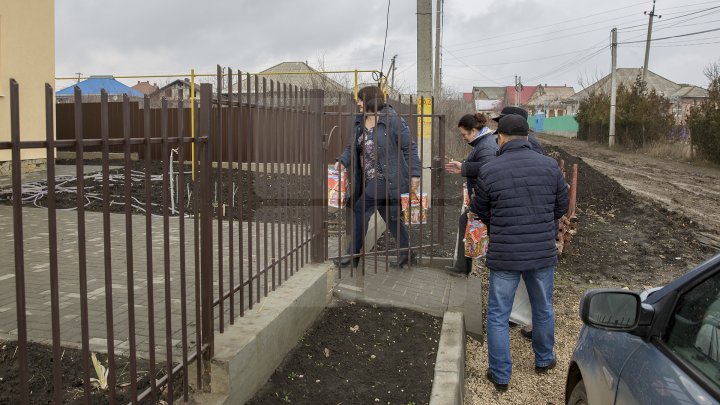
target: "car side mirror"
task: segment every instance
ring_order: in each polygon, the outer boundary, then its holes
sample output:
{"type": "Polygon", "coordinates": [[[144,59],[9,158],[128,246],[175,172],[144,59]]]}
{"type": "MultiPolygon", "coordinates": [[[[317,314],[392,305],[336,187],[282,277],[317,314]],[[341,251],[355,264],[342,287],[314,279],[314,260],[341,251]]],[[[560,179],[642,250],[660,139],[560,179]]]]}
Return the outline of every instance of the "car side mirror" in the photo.
{"type": "Polygon", "coordinates": [[[632,331],[638,326],[641,309],[641,302],[639,294],[626,290],[604,289],[595,289],[586,292],[581,299],[580,310],[580,316],[583,323],[589,326],[601,329],[613,331],[632,331]]]}

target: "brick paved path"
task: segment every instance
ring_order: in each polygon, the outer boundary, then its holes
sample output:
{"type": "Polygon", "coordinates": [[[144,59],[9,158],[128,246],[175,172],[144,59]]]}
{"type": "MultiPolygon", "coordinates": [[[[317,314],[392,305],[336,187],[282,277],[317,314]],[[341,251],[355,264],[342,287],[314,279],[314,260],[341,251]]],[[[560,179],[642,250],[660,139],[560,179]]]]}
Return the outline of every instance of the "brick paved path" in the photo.
{"type": "Polygon", "coordinates": [[[351,300],[357,300],[387,306],[401,307],[425,312],[438,316],[442,316],[444,312],[450,308],[463,309],[466,304],[466,292],[468,284],[468,278],[451,276],[438,267],[442,263],[427,263],[424,259],[421,265],[400,269],[386,268],[384,256],[377,258],[377,273],[375,273],[375,258],[371,256],[365,259],[365,275],[362,274],[362,261],[351,277],[349,268],[344,268],[341,273],[336,270],[336,285],[333,293],[340,298],[351,300]]]}
{"type": "MultiPolygon", "coordinates": [[[[166,326],[163,219],[159,217],[152,217],[152,274],[148,279],[145,233],[145,216],[132,216],[136,340],[139,357],[147,357],[149,350],[148,284],[153,288],[154,310],[155,349],[159,359],[164,359],[166,347],[166,326]]],[[[26,297],[26,309],[29,341],[51,343],[51,316],[48,225],[46,209],[24,207],[23,211],[26,297]]],[[[76,210],[57,210],[61,337],[63,346],[79,348],[81,340],[80,293],[76,210]]],[[[107,352],[104,247],[102,213],[86,212],[87,268],[90,346],[92,351],[107,352]]],[[[112,291],[114,334],[116,353],[127,354],[129,349],[128,291],[125,240],[125,215],[111,213],[112,291]]],[[[0,246],[0,339],[13,340],[17,339],[17,326],[15,298],[12,206],[0,205],[0,235],[6,242],[0,246]]],[[[169,239],[171,327],[172,345],[177,348],[181,343],[181,305],[179,227],[179,218],[171,218],[169,239]]],[[[186,218],[186,291],[188,342],[193,346],[195,339],[195,279],[193,221],[186,218]]],[[[258,265],[264,266],[263,226],[260,227],[260,257],[256,256],[256,224],[253,223],[253,274],[258,265]]],[[[223,243],[224,271],[224,291],[229,290],[227,221],[225,221],[223,243]]],[[[215,298],[218,296],[217,220],[213,224],[215,298]]],[[[238,224],[234,224],[235,284],[240,278],[237,262],[239,257],[238,224]]],[[[272,290],[272,275],[259,278],[260,291],[272,290]]],[[[244,236],[244,278],[247,281],[248,239],[244,236]]],[[[225,303],[225,324],[229,323],[229,301],[225,303]]],[[[235,316],[239,314],[239,296],[235,297],[235,316]]],[[[245,287],[245,308],[248,308],[249,290],[245,287]]],[[[254,297],[257,298],[258,284],[253,281],[254,297]]],[[[216,326],[221,311],[216,309],[216,326]]],[[[173,349],[174,358],[178,358],[179,350],[173,349]]],[[[247,223],[243,223],[244,234],[247,235],[247,223]]],[[[272,225],[268,225],[268,233],[272,232],[272,225]]],[[[277,273],[277,283],[282,277],[277,273]]]]}

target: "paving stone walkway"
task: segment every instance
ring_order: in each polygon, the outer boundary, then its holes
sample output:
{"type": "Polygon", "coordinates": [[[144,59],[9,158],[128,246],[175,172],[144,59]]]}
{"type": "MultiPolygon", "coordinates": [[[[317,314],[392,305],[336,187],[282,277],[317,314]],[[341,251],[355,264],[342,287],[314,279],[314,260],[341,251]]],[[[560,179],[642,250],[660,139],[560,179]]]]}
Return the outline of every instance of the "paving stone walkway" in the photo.
{"type": "MultiPolygon", "coordinates": [[[[150,316],[155,336],[155,350],[158,358],[164,358],[166,351],[166,330],[170,330],[174,358],[178,357],[182,341],[181,302],[186,302],[188,345],[195,345],[195,261],[193,219],[186,219],[185,235],[186,286],[184,296],[180,282],[180,237],[179,218],[170,218],[169,247],[169,296],[165,292],[166,288],[163,217],[152,217],[152,263],[147,260],[145,216],[132,216],[132,250],[133,282],[132,289],[128,288],[125,236],[125,215],[111,213],[111,292],[113,312],[114,341],[117,354],[129,354],[129,324],[128,297],[131,290],[134,296],[136,340],[139,356],[148,358],[150,350],[150,316]],[[152,288],[154,312],[149,311],[148,288],[152,288]],[[169,299],[170,329],[166,325],[166,303],[169,299]]],[[[43,343],[52,343],[51,317],[48,213],[46,209],[25,206],[23,210],[26,309],[28,340],[43,343]]],[[[81,303],[78,249],[77,213],[73,210],[57,210],[58,239],[60,332],[63,346],[79,348],[81,340],[81,303]]],[[[107,352],[107,326],[103,224],[102,213],[86,212],[87,281],[90,347],[92,351],[107,352]]],[[[6,242],[0,246],[0,339],[17,340],[17,326],[12,206],[0,205],[0,235],[6,242]]],[[[253,224],[253,274],[275,255],[270,251],[266,256],[263,240],[266,227],[253,224]],[[258,255],[257,234],[260,242],[258,255]]],[[[257,292],[273,291],[273,278],[271,273],[266,277],[257,277],[252,284],[254,303],[261,302],[257,292]]],[[[229,254],[228,222],[223,222],[224,292],[230,288],[228,268],[229,254]]],[[[219,297],[217,221],[213,222],[214,297],[219,297]]],[[[240,280],[239,260],[238,224],[234,223],[235,284],[240,280]]],[[[248,280],[249,240],[244,237],[243,279],[248,280]]],[[[276,266],[275,288],[284,279],[290,263],[276,266]]],[[[228,325],[230,317],[230,301],[226,300],[224,307],[224,323],[228,325]]],[[[245,308],[249,306],[250,286],[244,288],[245,308]]],[[[240,303],[237,293],[234,304],[235,315],[239,315],[240,303]]],[[[219,324],[220,311],[216,308],[216,329],[219,324]]],[[[246,221],[243,225],[244,236],[248,234],[248,225],[246,221]]],[[[283,231],[277,224],[275,230],[279,236],[283,231]]],[[[268,235],[274,230],[270,223],[267,227],[268,235]]],[[[280,244],[279,249],[283,253],[287,246],[280,244]]]]}
{"type": "Polygon", "coordinates": [[[432,261],[423,259],[419,265],[398,269],[387,266],[384,257],[375,258],[370,256],[365,259],[365,270],[363,275],[363,262],[351,273],[350,268],[344,268],[340,271],[336,269],[334,295],[345,300],[358,301],[385,306],[392,306],[421,311],[437,316],[442,316],[446,310],[457,310],[465,312],[481,313],[480,300],[473,297],[480,297],[480,285],[478,277],[458,277],[447,274],[442,268],[448,262],[444,261],[432,261]]]}

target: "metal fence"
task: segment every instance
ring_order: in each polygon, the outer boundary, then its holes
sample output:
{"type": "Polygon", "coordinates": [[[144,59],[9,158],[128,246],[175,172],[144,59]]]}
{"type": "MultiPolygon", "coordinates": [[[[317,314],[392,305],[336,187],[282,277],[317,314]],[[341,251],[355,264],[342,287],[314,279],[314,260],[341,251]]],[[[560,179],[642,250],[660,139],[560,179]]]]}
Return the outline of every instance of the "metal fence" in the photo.
{"type": "Polygon", "coordinates": [[[19,125],[19,84],[10,81],[11,141],[0,143],[0,149],[12,149],[12,214],[14,248],[2,259],[9,269],[14,268],[19,394],[19,403],[36,402],[29,388],[28,342],[45,342],[52,345],[52,381],[47,384],[55,404],[70,400],[95,401],[91,380],[95,375],[90,353],[107,353],[107,399],[111,404],[128,397],[128,402],[187,399],[192,385],[201,391],[206,388],[205,362],[213,353],[214,333],[220,333],[306,264],[328,258],[325,211],[327,165],[323,129],[323,90],[300,89],[246,74],[244,78],[264,92],[225,91],[244,75],[230,71],[219,75],[214,94],[211,84],[201,84],[200,99],[191,109],[183,107],[182,100],[163,100],[160,110],[151,111],[148,97],[136,108],[126,96],[120,104],[109,103],[104,90],[94,119],[98,128],[89,130],[84,119],[88,111],[77,88],[72,106],[74,139],[54,139],[53,88],[46,84],[46,141],[22,141],[19,125]],[[21,150],[44,148],[47,154],[47,172],[41,197],[23,199],[30,191],[21,176],[21,150]],[[81,349],[82,380],[80,391],[69,397],[61,361],[65,347],[81,349]],[[75,151],[74,176],[56,176],[55,150],[75,151]],[[99,173],[86,173],[85,151],[99,150],[99,173]],[[47,231],[28,235],[28,228],[36,222],[47,231]],[[48,274],[26,271],[49,262],[48,274]],[[129,371],[121,376],[116,363],[127,360],[129,371]],[[111,150],[123,154],[121,164],[110,160],[111,150]],[[48,209],[44,211],[22,205],[29,200],[48,209]],[[188,363],[197,362],[195,375],[189,375],[188,363]],[[121,119],[111,123],[110,112],[114,109],[121,119]],[[38,300],[48,286],[50,300],[38,300]],[[68,189],[75,194],[68,211],[68,189]],[[28,310],[37,307],[50,306],[43,311],[28,310]]]}

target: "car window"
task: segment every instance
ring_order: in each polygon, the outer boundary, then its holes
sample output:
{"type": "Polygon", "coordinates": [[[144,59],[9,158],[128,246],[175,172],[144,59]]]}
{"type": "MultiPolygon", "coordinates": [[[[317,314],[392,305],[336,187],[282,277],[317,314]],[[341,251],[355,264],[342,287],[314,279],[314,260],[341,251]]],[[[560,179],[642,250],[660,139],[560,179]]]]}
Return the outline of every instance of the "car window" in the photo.
{"type": "Polygon", "coordinates": [[[684,360],[702,374],[716,386],[720,388],[720,273],[717,273],[681,296],[675,309],[665,340],[669,348],[678,356],[684,360]]]}

